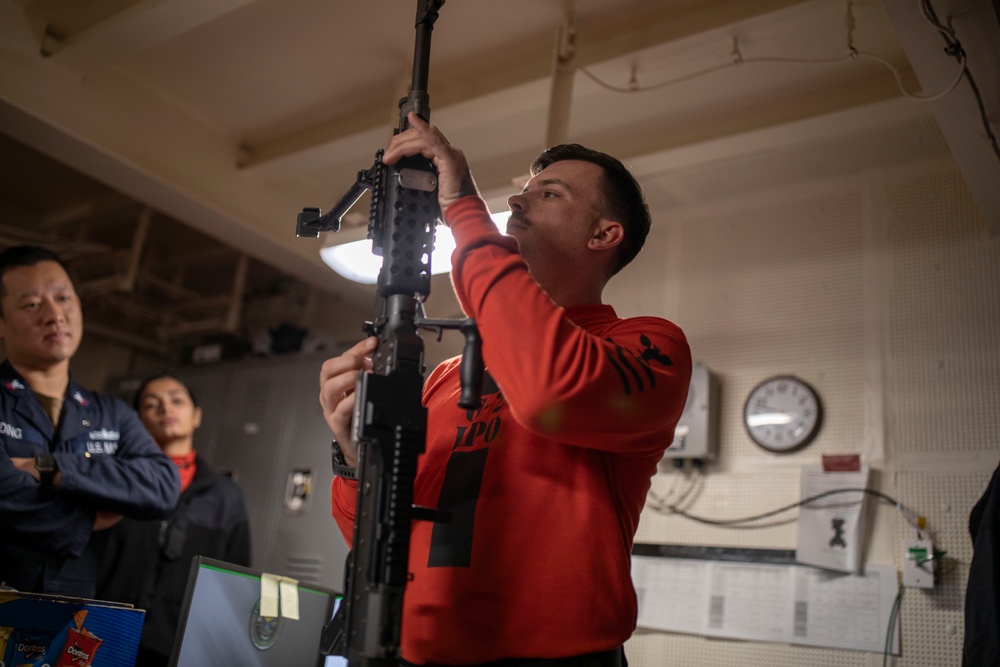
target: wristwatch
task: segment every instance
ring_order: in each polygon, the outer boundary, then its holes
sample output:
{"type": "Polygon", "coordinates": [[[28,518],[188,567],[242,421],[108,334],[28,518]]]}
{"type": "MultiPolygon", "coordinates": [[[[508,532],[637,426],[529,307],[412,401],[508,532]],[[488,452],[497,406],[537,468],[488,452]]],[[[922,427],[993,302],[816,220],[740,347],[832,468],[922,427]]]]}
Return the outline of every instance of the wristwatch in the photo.
{"type": "Polygon", "coordinates": [[[52,454],[42,454],[35,457],[35,467],[39,474],[40,484],[47,485],[51,485],[54,477],[58,470],[58,466],[54,457],[52,454]]]}
{"type": "Polygon", "coordinates": [[[348,466],[342,450],[337,440],[334,438],[331,442],[331,448],[332,464],[334,475],[349,480],[357,480],[357,472],[355,468],[348,466]]]}

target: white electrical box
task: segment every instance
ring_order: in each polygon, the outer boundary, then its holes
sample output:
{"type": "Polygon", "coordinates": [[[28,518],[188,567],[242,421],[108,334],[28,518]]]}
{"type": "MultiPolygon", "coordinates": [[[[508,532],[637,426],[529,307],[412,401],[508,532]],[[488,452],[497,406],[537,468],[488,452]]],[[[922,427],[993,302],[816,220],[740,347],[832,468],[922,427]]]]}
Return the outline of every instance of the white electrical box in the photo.
{"type": "Polygon", "coordinates": [[[675,429],[673,441],[664,454],[665,459],[696,459],[709,460],[714,459],[717,450],[718,430],[718,380],[703,362],[694,362],[687,400],[681,417],[675,429]]]}
{"type": "Polygon", "coordinates": [[[903,566],[903,583],[905,587],[934,588],[934,571],[933,548],[930,540],[904,540],[902,544],[903,552],[902,556],[903,566]]]}

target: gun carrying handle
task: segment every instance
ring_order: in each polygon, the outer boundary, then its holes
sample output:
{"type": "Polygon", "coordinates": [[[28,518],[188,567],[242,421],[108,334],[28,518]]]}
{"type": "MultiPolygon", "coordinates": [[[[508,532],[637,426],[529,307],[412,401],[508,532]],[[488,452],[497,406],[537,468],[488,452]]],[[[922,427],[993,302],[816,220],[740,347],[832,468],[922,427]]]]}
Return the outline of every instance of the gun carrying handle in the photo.
{"type": "Polygon", "coordinates": [[[484,370],[484,364],[482,358],[482,344],[478,329],[473,319],[465,319],[458,328],[465,337],[465,341],[460,368],[461,393],[459,401],[459,406],[466,409],[475,409],[480,407],[484,370]]]}

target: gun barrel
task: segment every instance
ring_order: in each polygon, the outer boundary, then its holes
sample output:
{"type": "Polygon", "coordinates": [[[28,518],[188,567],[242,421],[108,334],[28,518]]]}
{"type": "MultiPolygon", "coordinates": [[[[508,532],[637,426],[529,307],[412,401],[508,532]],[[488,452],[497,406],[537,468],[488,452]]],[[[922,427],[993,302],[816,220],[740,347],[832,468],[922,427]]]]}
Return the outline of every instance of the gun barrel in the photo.
{"type": "Polygon", "coordinates": [[[427,93],[428,88],[431,36],[434,24],[438,17],[438,12],[445,0],[421,0],[418,4],[415,29],[416,29],[410,95],[401,101],[400,108],[399,131],[405,130],[408,126],[407,115],[411,110],[429,123],[430,117],[429,97],[427,93]]]}

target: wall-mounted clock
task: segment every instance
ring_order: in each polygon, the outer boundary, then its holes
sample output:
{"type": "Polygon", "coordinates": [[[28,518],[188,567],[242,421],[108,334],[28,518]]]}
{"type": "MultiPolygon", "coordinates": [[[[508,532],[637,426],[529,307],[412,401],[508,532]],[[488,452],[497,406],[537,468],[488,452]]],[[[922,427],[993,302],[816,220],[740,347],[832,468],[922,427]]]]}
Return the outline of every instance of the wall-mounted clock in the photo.
{"type": "Polygon", "coordinates": [[[822,406],[818,393],[808,384],[795,376],[777,376],[762,381],[748,395],[744,408],[744,425],[751,439],[762,448],[775,453],[785,453],[799,449],[810,443],[819,432],[822,420],[822,406]]]}

